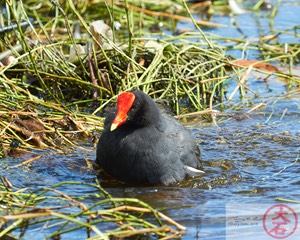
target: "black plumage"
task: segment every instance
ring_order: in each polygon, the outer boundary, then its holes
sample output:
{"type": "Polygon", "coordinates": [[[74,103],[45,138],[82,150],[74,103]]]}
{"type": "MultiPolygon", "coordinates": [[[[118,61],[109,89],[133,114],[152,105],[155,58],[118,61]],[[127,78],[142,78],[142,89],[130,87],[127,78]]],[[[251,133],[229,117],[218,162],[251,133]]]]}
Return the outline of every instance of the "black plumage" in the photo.
{"type": "Polygon", "coordinates": [[[96,163],[102,167],[107,173],[116,179],[121,181],[139,184],[160,184],[169,185],[183,180],[188,176],[202,174],[201,168],[202,168],[200,151],[191,133],[172,116],[160,110],[152,99],[146,94],[139,90],[134,91],[121,94],[118,99],[117,109],[106,117],[104,130],[98,142],[96,163]],[[123,114],[117,113],[122,111],[120,105],[125,105],[130,102],[123,114]],[[115,123],[120,121],[123,123],[115,123]]]}

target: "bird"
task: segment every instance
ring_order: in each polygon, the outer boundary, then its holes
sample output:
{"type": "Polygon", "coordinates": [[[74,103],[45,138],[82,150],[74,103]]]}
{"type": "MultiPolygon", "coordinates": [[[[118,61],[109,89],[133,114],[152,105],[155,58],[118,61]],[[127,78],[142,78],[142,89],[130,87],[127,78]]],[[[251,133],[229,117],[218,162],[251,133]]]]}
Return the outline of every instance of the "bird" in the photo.
{"type": "Polygon", "coordinates": [[[139,89],[121,93],[118,97],[115,110],[107,115],[104,124],[104,129],[97,144],[96,163],[109,175],[117,180],[125,183],[159,185],[160,184],[167,186],[180,182],[189,177],[205,174],[202,170],[202,165],[201,152],[192,135],[181,123],[170,114],[160,108],[151,97],[139,89]]]}

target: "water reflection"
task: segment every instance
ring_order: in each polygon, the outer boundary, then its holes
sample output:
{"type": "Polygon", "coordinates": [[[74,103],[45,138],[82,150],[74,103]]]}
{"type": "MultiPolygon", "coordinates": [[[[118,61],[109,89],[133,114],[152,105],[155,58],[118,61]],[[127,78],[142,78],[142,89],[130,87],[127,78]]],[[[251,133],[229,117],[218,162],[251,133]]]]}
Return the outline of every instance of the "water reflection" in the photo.
{"type": "MultiPolygon", "coordinates": [[[[180,223],[188,227],[187,233],[183,239],[224,239],[226,234],[226,206],[230,203],[233,208],[240,208],[239,214],[244,217],[249,213],[244,205],[234,204],[255,204],[259,203],[270,204],[278,203],[274,200],[278,197],[289,199],[300,200],[300,182],[299,178],[300,166],[300,99],[299,94],[286,97],[281,94],[287,92],[287,83],[277,78],[269,78],[267,82],[252,76],[248,83],[248,87],[257,93],[259,97],[249,92],[246,99],[240,102],[240,96],[236,95],[227,105],[226,116],[219,120],[218,127],[211,124],[200,123],[197,119],[190,121],[189,127],[199,142],[203,154],[205,174],[204,178],[196,178],[190,179],[171,187],[134,187],[110,181],[103,181],[106,190],[116,197],[136,197],[163,211],[180,223]],[[250,108],[261,102],[266,105],[255,111],[249,111],[250,108]]],[[[89,141],[82,149],[68,149],[68,154],[58,154],[52,151],[39,151],[34,154],[28,154],[21,157],[9,157],[1,160],[1,171],[0,175],[8,178],[14,186],[21,188],[27,187],[33,189],[48,187],[63,181],[95,182],[95,173],[91,165],[95,158],[95,150],[89,141]],[[42,156],[39,160],[25,166],[4,170],[9,166],[13,166],[37,155],[42,156]]],[[[295,25],[291,20],[296,21],[299,8],[298,4],[293,10],[290,6],[280,7],[278,15],[275,19],[275,23],[283,30],[295,25]]],[[[236,17],[248,36],[256,37],[262,33],[258,32],[254,17],[247,14],[236,17]]],[[[90,188],[76,185],[64,189],[67,194],[79,196],[91,192],[90,188]]],[[[229,31],[221,28],[213,31],[223,36],[239,37],[240,33],[233,28],[229,31]]],[[[221,23],[229,23],[229,17],[214,17],[214,21],[221,23]]],[[[28,231],[28,236],[34,239],[40,239],[44,237],[28,231]]],[[[237,86],[236,82],[231,82],[228,86],[228,93],[237,86]]],[[[252,228],[248,231],[254,233],[251,237],[261,239],[261,235],[255,235],[255,230],[252,228]]],[[[87,205],[94,203],[97,199],[90,198],[85,200],[87,205]]],[[[260,29],[267,27],[269,22],[260,23],[260,29]]],[[[284,39],[279,36],[279,40],[290,41],[295,41],[295,38],[284,39]]],[[[252,52],[257,59],[257,52],[252,52]]]]}

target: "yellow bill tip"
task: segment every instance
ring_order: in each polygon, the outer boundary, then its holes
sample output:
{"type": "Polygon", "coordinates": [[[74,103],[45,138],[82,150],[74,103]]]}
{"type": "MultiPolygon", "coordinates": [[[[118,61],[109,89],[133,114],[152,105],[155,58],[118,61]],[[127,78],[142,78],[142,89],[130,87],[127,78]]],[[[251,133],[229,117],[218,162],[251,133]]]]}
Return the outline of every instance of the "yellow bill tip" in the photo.
{"type": "Polygon", "coordinates": [[[110,129],[110,131],[114,131],[118,126],[118,124],[116,123],[112,123],[110,129]]]}

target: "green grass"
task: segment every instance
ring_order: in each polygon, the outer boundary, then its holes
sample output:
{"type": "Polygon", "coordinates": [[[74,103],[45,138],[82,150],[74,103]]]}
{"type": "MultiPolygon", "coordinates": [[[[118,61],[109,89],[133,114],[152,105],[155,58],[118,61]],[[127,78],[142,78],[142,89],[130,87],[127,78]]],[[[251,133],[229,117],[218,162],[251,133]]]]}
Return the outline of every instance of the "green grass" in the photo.
{"type": "Polygon", "coordinates": [[[185,228],[168,217],[140,200],[132,198],[114,198],[105,191],[98,183],[93,184],[78,182],[63,182],[54,186],[44,189],[38,189],[33,192],[29,189],[17,189],[10,185],[7,179],[1,178],[0,190],[1,198],[2,213],[0,217],[0,238],[11,236],[12,239],[19,239],[26,236],[26,232],[29,228],[42,231],[46,238],[50,239],[70,234],[76,234],[80,233],[84,238],[94,239],[109,239],[112,237],[120,238],[129,237],[148,237],[152,236],[169,238],[181,236],[184,232],[185,228]],[[70,196],[62,191],[70,185],[74,188],[79,186],[89,190],[94,194],[83,194],[76,196],[70,196]],[[95,199],[92,204],[88,205],[82,202],[86,199],[95,199]],[[13,236],[7,234],[19,229],[18,233],[14,233],[13,236]],[[143,220],[144,217],[151,219],[151,221],[143,220]]]}
{"type": "MultiPolygon", "coordinates": [[[[285,80],[291,92],[299,92],[300,78],[295,74],[294,67],[299,63],[300,55],[299,44],[283,44],[277,42],[277,37],[283,35],[298,36],[299,26],[283,31],[274,31],[273,35],[263,36],[250,42],[246,39],[227,38],[210,33],[204,34],[203,28],[227,27],[193,19],[192,14],[185,2],[180,0],[148,1],[71,1],[23,1],[7,0],[0,17],[1,26],[16,26],[14,29],[0,33],[0,61],[11,55],[15,60],[0,66],[0,158],[5,157],[20,149],[24,151],[45,148],[59,149],[68,146],[78,147],[78,139],[91,138],[104,127],[102,114],[106,106],[113,104],[119,92],[137,88],[143,90],[155,99],[164,99],[176,115],[183,117],[201,114],[209,121],[215,121],[214,115],[223,109],[227,101],[226,97],[241,94],[241,100],[249,90],[245,80],[250,70],[262,72],[268,76],[275,75],[285,80]],[[229,49],[252,50],[259,50],[262,64],[281,65],[290,69],[287,73],[236,65],[233,58],[225,54],[229,49]],[[96,20],[104,20],[107,25],[111,27],[111,36],[106,35],[99,38],[92,34],[89,25],[96,20]],[[192,22],[196,27],[196,31],[186,31],[176,35],[176,24],[179,19],[192,22]],[[231,93],[227,93],[227,84],[231,81],[236,81],[237,88],[231,93]],[[74,58],[70,60],[70,48],[78,49],[74,58]],[[80,55],[78,45],[89,50],[85,53],[80,55]],[[120,30],[113,27],[116,23],[120,25],[120,30]],[[24,22],[30,26],[23,27],[24,22]]],[[[1,204],[7,208],[7,212],[1,214],[2,237],[15,230],[25,231],[27,226],[40,226],[47,221],[56,229],[49,238],[84,228],[88,236],[92,232],[101,237],[121,236],[152,234],[162,237],[180,236],[185,230],[171,221],[162,223],[166,218],[141,201],[134,199],[115,199],[110,196],[97,184],[89,186],[99,191],[100,201],[91,206],[84,206],[80,201],[55,190],[57,186],[35,192],[29,189],[16,189],[9,187],[2,178],[1,191],[1,204]],[[114,229],[107,231],[98,230],[99,223],[113,223],[114,229]],[[49,199],[59,203],[58,209],[43,207],[49,199]],[[142,220],[145,214],[154,216],[155,223],[142,220]],[[67,208],[77,209],[72,215],[67,208]]],[[[228,11],[228,6],[222,1],[216,1],[207,9],[201,10],[208,16],[222,10],[228,11]]],[[[275,7],[270,18],[274,18],[278,6],[275,7]]]]}

